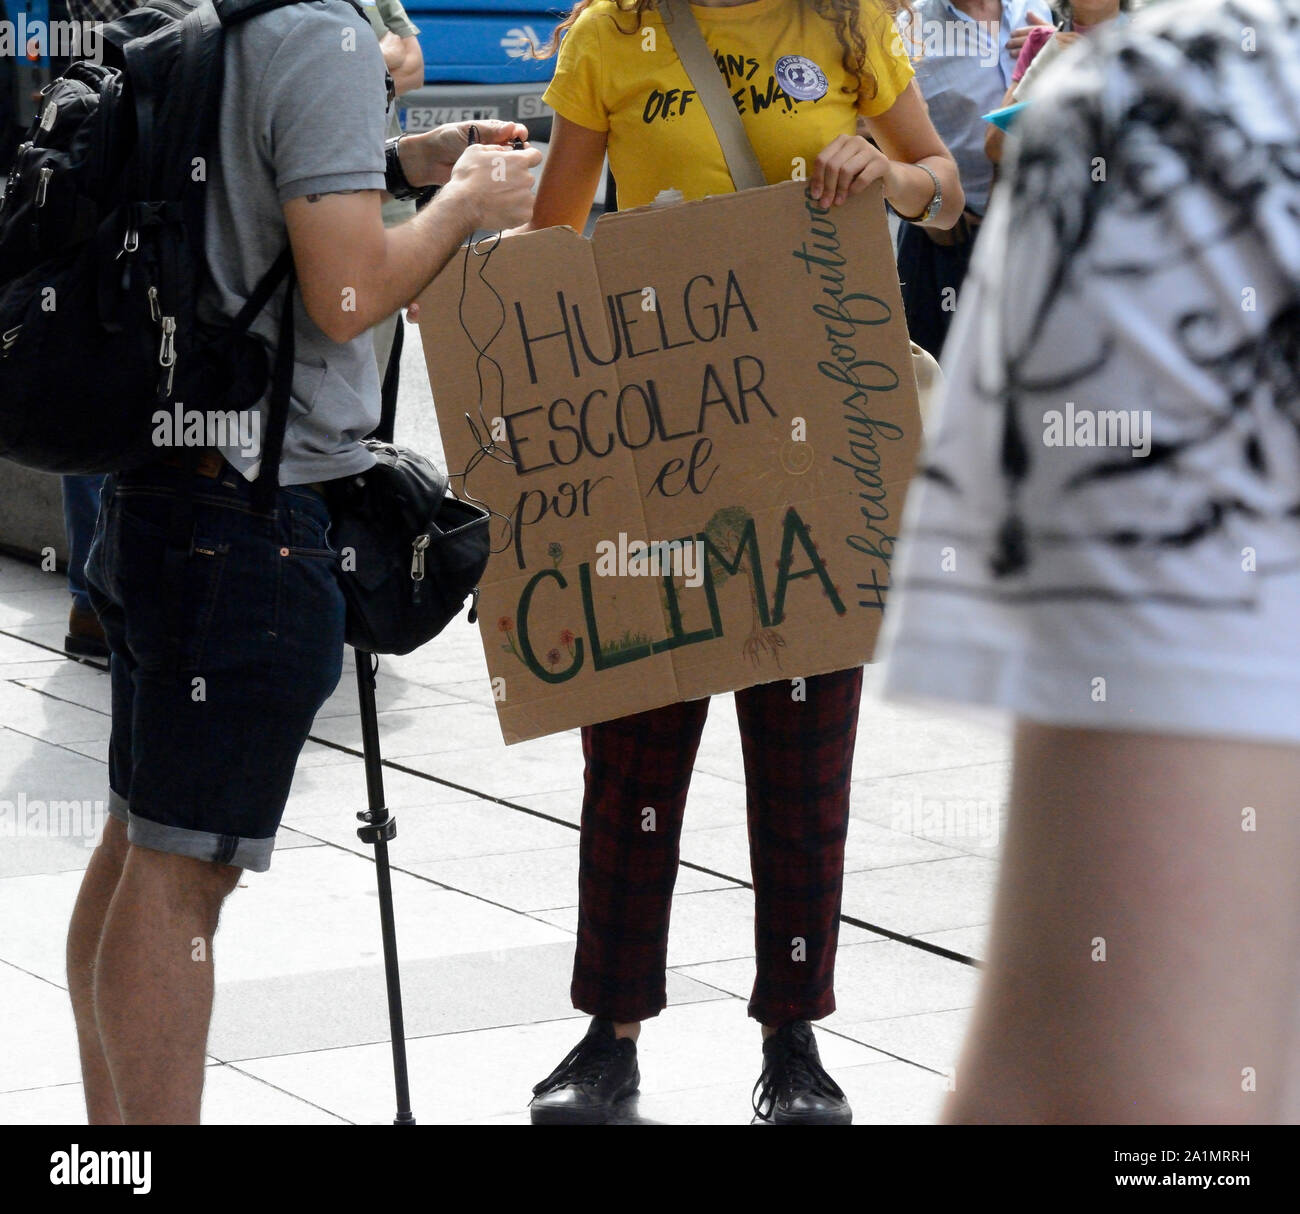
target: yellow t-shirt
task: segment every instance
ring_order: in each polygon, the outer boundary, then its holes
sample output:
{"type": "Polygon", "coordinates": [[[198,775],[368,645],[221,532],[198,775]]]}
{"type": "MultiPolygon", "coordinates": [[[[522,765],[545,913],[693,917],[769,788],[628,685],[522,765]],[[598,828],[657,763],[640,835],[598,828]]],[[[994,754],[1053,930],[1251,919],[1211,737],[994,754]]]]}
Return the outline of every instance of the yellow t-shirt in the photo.
{"type": "MultiPolygon", "coordinates": [[[[834,26],[803,0],[752,0],[727,8],[691,5],[706,41],[722,71],[768,183],[778,183],[810,170],[817,155],[838,135],[854,133],[858,114],[871,117],[889,110],[914,74],[888,12],[875,0],[859,0],[871,75],[857,93],[842,91],[851,84],[834,26]]],[[[568,121],[609,135],[608,151],[622,209],[648,204],[662,191],[676,188],[688,200],[732,191],[733,185],[713,129],[656,11],[643,13],[640,29],[634,12],[620,11],[612,0],[598,0],[581,14],[563,41],[546,102],[568,121]]]]}

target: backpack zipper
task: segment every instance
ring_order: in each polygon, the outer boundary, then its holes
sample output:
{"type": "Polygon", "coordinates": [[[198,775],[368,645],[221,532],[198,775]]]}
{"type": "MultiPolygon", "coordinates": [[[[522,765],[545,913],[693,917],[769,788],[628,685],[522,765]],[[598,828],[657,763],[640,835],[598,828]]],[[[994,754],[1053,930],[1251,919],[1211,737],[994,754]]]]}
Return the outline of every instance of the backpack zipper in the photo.
{"type": "Polygon", "coordinates": [[[176,330],[176,321],[174,317],[163,315],[162,320],[162,335],[159,354],[159,364],[163,369],[163,374],[160,378],[160,392],[164,399],[171,396],[173,387],[174,369],[176,360],[174,339],[176,330]]]}
{"type": "Polygon", "coordinates": [[[426,533],[416,537],[412,544],[413,552],[413,557],[411,569],[412,587],[412,593],[411,600],[413,604],[420,604],[423,598],[422,591],[422,585],[425,575],[425,551],[431,542],[431,536],[426,533]]]}
{"type": "Polygon", "coordinates": [[[161,336],[158,360],[164,374],[160,375],[158,392],[163,399],[170,397],[172,393],[176,358],[175,347],[176,318],[162,314],[158,288],[152,284],[147,291],[152,322],[160,325],[161,336]]]}
{"type": "Polygon", "coordinates": [[[425,576],[425,550],[429,547],[431,536],[426,533],[416,537],[412,543],[413,555],[410,575],[412,580],[418,582],[423,580],[425,576]]]}

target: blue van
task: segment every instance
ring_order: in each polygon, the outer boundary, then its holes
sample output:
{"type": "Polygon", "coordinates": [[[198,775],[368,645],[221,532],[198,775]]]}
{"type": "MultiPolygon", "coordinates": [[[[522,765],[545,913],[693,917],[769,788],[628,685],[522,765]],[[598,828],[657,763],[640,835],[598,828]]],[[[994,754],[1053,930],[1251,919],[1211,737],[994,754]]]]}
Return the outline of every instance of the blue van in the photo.
{"type": "Polygon", "coordinates": [[[538,59],[528,56],[530,46],[546,44],[559,20],[557,4],[548,10],[543,0],[480,0],[475,5],[462,0],[404,0],[405,11],[419,30],[419,39],[425,62],[425,85],[399,98],[402,127],[414,133],[447,122],[492,118],[524,122],[536,140],[548,139],[553,114],[541,99],[553,72],[554,58],[538,59]]]}

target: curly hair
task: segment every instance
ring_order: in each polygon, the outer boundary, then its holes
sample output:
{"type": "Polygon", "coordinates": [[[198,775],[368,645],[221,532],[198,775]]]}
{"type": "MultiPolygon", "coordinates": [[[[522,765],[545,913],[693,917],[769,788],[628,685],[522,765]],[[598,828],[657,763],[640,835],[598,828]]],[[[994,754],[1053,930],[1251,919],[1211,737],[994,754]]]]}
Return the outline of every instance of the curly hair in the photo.
{"type": "MultiPolygon", "coordinates": [[[[842,53],[842,64],[853,82],[842,90],[848,93],[866,92],[873,98],[878,84],[868,62],[866,37],[860,26],[861,0],[807,0],[810,7],[826,20],[834,24],[842,53]]],[[[596,0],[579,0],[555,29],[549,42],[535,52],[540,59],[557,53],[562,38],[580,16],[596,0]]],[[[640,28],[642,14],[656,6],[656,0],[611,0],[618,9],[635,17],[635,25],[623,33],[636,34],[640,28]]],[[[878,7],[893,18],[902,10],[911,11],[910,0],[874,0],[878,7]]]]}

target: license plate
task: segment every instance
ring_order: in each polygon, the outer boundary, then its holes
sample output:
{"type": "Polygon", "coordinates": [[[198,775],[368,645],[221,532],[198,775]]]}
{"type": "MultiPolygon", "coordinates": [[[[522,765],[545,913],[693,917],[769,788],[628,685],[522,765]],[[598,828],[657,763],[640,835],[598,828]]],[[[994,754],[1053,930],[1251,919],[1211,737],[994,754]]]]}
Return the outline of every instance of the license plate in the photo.
{"type": "Polygon", "coordinates": [[[409,132],[425,131],[446,123],[492,119],[499,118],[499,106],[461,107],[448,107],[414,107],[404,110],[405,124],[404,129],[409,132]]]}
{"type": "Polygon", "coordinates": [[[544,103],[542,94],[532,94],[519,97],[517,105],[517,115],[520,120],[535,119],[547,117],[552,113],[551,108],[544,103]]]}

